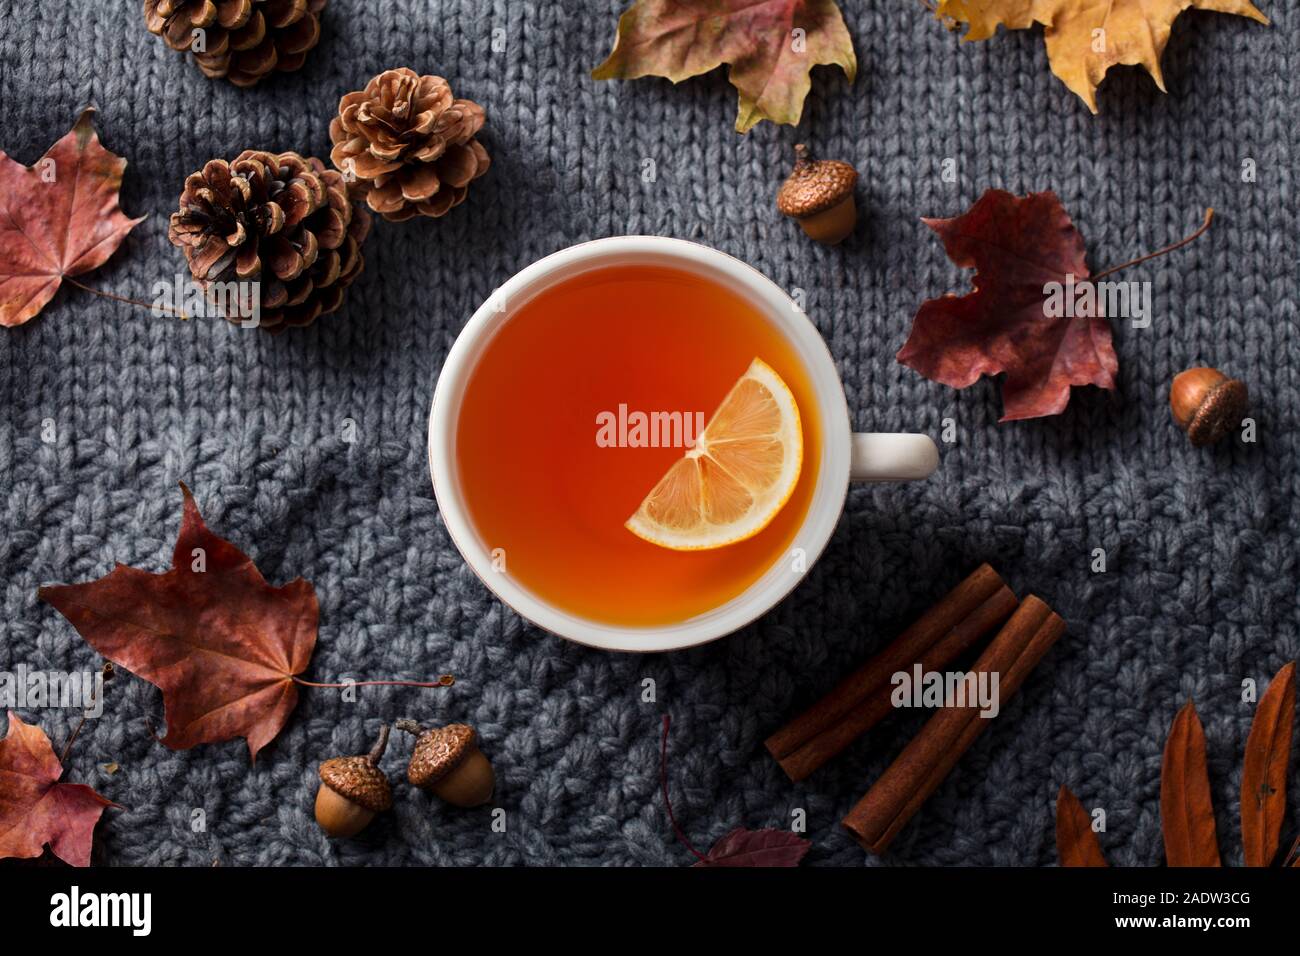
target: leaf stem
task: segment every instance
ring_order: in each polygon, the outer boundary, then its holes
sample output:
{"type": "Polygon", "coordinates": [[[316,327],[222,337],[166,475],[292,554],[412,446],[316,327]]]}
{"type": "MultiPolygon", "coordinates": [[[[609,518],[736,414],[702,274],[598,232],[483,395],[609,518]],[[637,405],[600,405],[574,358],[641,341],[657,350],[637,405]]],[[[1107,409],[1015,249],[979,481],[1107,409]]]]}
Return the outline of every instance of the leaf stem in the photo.
{"type": "Polygon", "coordinates": [[[126,304],[134,305],[151,311],[155,309],[175,315],[183,320],[187,320],[191,317],[182,310],[176,310],[164,305],[147,303],[135,299],[96,289],[84,284],[69,276],[62,276],[63,280],[76,287],[86,292],[105,298],[126,304]]]}
{"type": "Polygon", "coordinates": [[[1092,277],[1088,281],[1094,283],[1116,272],[1171,253],[1189,244],[1197,239],[1207,231],[1213,221],[1214,213],[1213,208],[1207,208],[1203,224],[1192,234],[1169,246],[1119,265],[1111,267],[1092,277]]]}
{"type": "Polygon", "coordinates": [[[668,817],[677,839],[700,861],[705,861],[706,857],[697,850],[687,838],[676,820],[669,795],[667,767],[667,746],[670,724],[670,715],[664,714],[661,746],[661,784],[668,817]]]}
{"type": "MultiPolygon", "coordinates": [[[[83,709],[81,718],[65,745],[59,757],[60,766],[65,763],[72,746],[87,720],[87,715],[83,709]]],[[[114,664],[109,660],[103,666],[101,671],[103,683],[111,680],[114,672],[114,664]]],[[[102,681],[99,690],[102,696],[102,681]]]]}
{"type": "Polygon", "coordinates": [[[62,749],[59,759],[60,766],[64,764],[68,756],[72,746],[85,723],[87,718],[83,712],[80,720],[62,749]]]}
{"type": "Polygon", "coordinates": [[[404,686],[430,688],[449,687],[455,683],[454,675],[444,674],[436,681],[429,682],[397,680],[375,680],[340,683],[325,683],[309,681],[296,676],[291,677],[293,681],[301,686],[330,689],[341,689],[349,687],[380,686],[404,686]]]}

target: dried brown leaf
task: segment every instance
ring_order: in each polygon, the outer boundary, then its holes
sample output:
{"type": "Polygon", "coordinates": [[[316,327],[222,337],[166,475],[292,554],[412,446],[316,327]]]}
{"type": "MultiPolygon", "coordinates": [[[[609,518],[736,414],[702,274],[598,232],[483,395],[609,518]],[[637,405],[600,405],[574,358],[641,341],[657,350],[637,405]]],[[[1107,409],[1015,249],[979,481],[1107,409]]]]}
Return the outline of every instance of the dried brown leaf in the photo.
{"type": "Polygon", "coordinates": [[[1217,867],[1221,865],[1208,777],[1204,732],[1193,702],[1189,700],[1173,721],[1164,752],[1161,782],[1161,816],[1167,864],[1172,867],[1200,866],[1217,867]]]}
{"type": "Polygon", "coordinates": [[[1108,865],[1100,847],[1096,833],[1092,830],[1090,816],[1074,793],[1063,784],[1058,794],[1056,809],[1056,833],[1059,862],[1062,867],[1104,867],[1108,865]]]}
{"type": "Polygon", "coordinates": [[[1286,777],[1290,758],[1295,706],[1295,662],[1290,662],[1280,670],[1259,702],[1246,745],[1241,792],[1241,819],[1245,866],[1267,867],[1277,853],[1286,805],[1286,777]]]}

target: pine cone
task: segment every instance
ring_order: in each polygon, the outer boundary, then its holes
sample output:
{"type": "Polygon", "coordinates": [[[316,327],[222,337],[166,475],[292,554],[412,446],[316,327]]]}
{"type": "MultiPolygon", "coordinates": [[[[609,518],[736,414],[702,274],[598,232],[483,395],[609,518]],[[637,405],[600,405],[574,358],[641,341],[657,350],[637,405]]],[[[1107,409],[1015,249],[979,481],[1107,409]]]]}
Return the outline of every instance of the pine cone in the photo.
{"type": "Polygon", "coordinates": [[[226,78],[239,87],[252,86],[273,70],[287,72],[299,69],[320,37],[320,16],[327,0],[144,0],[144,15],[148,31],[164,38],[171,48],[181,52],[192,51],[201,70],[209,77],[226,78]],[[203,50],[194,50],[195,30],[202,30],[203,50]]]}
{"type": "MultiPolygon", "coordinates": [[[[213,283],[259,282],[253,291],[240,285],[239,310],[247,315],[256,295],[261,327],[275,331],[308,324],[340,307],[346,290],[364,268],[360,247],[370,227],[369,212],[349,200],[342,174],[326,168],[321,160],[288,152],[277,155],[247,149],[232,162],[213,160],[186,179],[179,210],[170,217],[169,239],[184,250],[192,274],[213,300],[230,295],[229,286],[214,290],[213,283]]],[[[236,323],[242,320],[227,311],[227,317],[236,323]]]]}
{"type": "Polygon", "coordinates": [[[347,93],[340,101],[339,114],[331,123],[331,161],[350,180],[355,178],[371,209],[396,222],[420,215],[440,217],[465,199],[469,183],[486,173],[491,161],[485,149],[474,138],[485,122],[484,109],[470,100],[454,99],[448,82],[439,76],[420,76],[408,68],[398,68],[374,77],[363,91],[347,93]]]}

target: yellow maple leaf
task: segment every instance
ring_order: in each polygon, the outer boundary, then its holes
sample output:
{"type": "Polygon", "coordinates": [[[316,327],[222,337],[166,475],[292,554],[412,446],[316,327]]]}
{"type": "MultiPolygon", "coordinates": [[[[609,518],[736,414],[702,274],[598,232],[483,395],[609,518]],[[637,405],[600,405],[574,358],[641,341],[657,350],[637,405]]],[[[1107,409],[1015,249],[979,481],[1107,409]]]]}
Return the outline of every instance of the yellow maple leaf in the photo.
{"type": "Polygon", "coordinates": [[[1096,90],[1109,68],[1116,65],[1143,65],[1162,91],[1166,91],[1159,61],[1176,18],[1188,8],[1247,16],[1267,25],[1269,19],[1248,0],[939,0],[935,12],[942,19],[968,24],[965,40],[982,40],[992,36],[1000,25],[1010,30],[1030,28],[1035,22],[1044,25],[1046,46],[1053,73],[1084,101],[1093,113],[1097,113],[1096,90]]]}

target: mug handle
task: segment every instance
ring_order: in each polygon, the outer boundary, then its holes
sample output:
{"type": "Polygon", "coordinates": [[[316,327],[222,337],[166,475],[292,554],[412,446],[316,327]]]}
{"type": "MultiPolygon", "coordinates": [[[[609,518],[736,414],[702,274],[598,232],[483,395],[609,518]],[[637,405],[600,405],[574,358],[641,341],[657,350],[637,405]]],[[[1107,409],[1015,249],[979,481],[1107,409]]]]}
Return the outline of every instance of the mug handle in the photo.
{"type": "Polygon", "coordinates": [[[928,435],[909,433],[852,433],[851,441],[850,480],[856,482],[878,482],[919,480],[929,477],[937,469],[939,461],[937,446],[928,435]]]}

